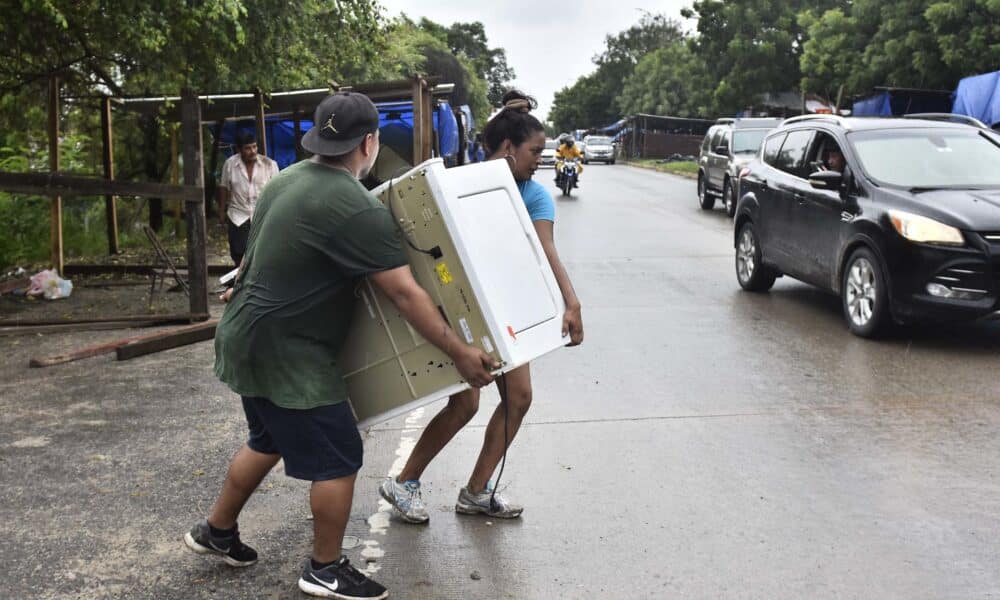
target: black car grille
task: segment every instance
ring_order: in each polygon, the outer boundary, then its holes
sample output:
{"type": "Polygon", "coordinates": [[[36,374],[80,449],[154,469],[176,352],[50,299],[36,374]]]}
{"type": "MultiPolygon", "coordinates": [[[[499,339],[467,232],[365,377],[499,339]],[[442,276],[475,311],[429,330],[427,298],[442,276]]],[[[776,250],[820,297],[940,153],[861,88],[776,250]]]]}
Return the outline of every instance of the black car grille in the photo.
{"type": "Polygon", "coordinates": [[[980,262],[971,263],[964,263],[952,264],[936,273],[931,281],[957,290],[989,292],[997,288],[998,282],[993,280],[996,276],[997,269],[980,262]]]}
{"type": "Polygon", "coordinates": [[[989,247],[989,254],[991,258],[991,262],[989,266],[991,271],[991,279],[993,286],[993,290],[1000,294],[1000,231],[982,232],[980,234],[989,247]]]}

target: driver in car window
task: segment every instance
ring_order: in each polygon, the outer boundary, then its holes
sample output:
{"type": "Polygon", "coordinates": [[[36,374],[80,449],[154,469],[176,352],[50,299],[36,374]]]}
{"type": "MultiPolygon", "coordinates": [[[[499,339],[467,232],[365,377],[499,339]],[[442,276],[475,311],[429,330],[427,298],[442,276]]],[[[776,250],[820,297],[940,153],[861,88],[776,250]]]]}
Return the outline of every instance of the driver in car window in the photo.
{"type": "Polygon", "coordinates": [[[834,171],[836,172],[843,173],[846,165],[846,161],[842,152],[838,147],[835,146],[827,150],[822,166],[822,170],[834,171]]]}

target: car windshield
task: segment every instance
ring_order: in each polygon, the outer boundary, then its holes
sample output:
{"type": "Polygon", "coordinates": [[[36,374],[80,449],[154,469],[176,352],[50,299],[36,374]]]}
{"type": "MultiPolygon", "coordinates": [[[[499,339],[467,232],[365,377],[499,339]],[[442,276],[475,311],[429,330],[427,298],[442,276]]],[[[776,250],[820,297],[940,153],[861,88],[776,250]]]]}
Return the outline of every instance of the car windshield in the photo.
{"type": "Polygon", "coordinates": [[[545,148],[548,149],[557,149],[560,143],[556,140],[547,140],[545,144],[545,148]]]}
{"type": "Polygon", "coordinates": [[[756,153],[765,137],[769,132],[769,130],[762,129],[758,130],[736,130],[733,134],[733,154],[749,153],[751,154],[756,153]]]}
{"type": "Polygon", "coordinates": [[[607,137],[590,137],[585,140],[588,145],[611,145],[611,139],[607,137]]]}
{"type": "Polygon", "coordinates": [[[967,131],[950,129],[940,129],[863,131],[850,134],[849,138],[865,172],[879,183],[909,188],[940,188],[987,187],[1000,186],[1000,146],[972,128],[967,131]]]}

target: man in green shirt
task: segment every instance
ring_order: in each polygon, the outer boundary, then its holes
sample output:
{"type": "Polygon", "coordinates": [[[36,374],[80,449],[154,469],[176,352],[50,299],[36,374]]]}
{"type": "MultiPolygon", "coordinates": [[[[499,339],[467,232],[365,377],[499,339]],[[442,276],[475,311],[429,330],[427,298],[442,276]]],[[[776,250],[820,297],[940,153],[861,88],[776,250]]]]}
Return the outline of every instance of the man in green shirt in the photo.
{"type": "Polygon", "coordinates": [[[216,333],[216,375],[241,397],[250,432],[248,441],[233,458],[221,492],[210,514],[185,535],[185,544],[197,553],[217,555],[232,566],[248,566],[256,562],[258,553],[241,542],[236,523],[242,507],[280,458],[288,476],[311,481],[310,503],[314,519],[314,550],[298,582],[301,590],[312,595],[337,598],[386,598],[385,588],[359,573],[341,553],[342,540],[350,512],[356,474],[362,464],[362,445],[337,360],[350,326],[356,281],[365,276],[381,289],[420,334],[448,354],[466,381],[478,388],[493,381],[489,371],[498,367],[487,353],[463,343],[444,321],[428,294],[414,280],[390,212],[359,183],[373,166],[379,150],[377,109],[365,95],[345,92],[329,96],[315,109],[314,125],[302,139],[302,146],[316,156],[286,169],[264,186],[256,207],[246,254],[216,333]]]}

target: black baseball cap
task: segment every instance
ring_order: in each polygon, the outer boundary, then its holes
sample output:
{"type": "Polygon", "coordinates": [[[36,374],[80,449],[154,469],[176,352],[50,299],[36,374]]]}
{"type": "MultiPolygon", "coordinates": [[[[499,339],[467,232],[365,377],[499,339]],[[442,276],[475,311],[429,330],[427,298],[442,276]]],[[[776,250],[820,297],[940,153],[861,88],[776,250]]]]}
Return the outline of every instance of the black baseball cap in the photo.
{"type": "Polygon", "coordinates": [[[372,101],[365,94],[344,91],[331,95],[320,102],[314,113],[314,126],[302,136],[301,144],[304,149],[314,154],[325,156],[339,156],[354,150],[361,142],[367,134],[374,133],[379,129],[379,113],[372,101]]]}

